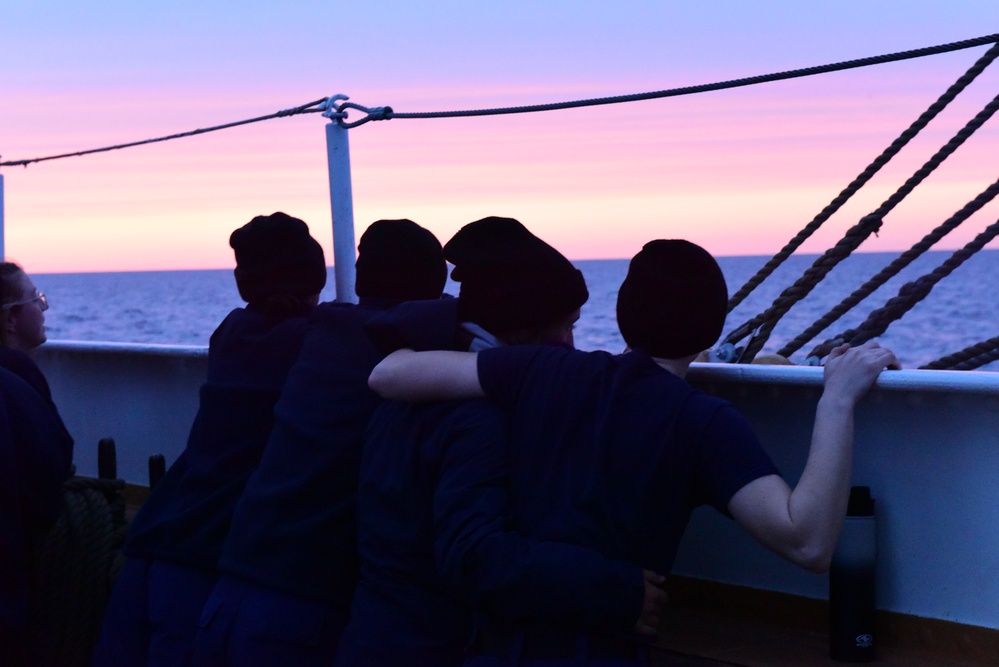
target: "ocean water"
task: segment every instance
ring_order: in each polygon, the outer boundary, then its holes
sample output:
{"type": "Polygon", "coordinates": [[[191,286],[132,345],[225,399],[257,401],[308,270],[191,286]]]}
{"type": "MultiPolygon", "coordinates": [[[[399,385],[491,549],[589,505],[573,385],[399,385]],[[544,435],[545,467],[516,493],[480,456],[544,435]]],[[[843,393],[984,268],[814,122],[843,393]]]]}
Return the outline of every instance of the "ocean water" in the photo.
{"type": "MultiPolygon", "coordinates": [[[[37,287],[48,296],[51,307],[46,316],[49,340],[104,341],[194,345],[206,345],[213,330],[230,310],[242,305],[230,270],[178,271],[63,274],[32,274],[37,287]]],[[[999,334],[999,250],[984,250],[967,261],[935,287],[930,295],[889,328],[879,341],[895,350],[905,367],[913,368],[999,334]]],[[[763,352],[775,352],[896,257],[889,253],[856,253],[837,266],[812,293],[788,312],[775,329],[763,352]]],[[[615,307],[617,289],[627,272],[628,260],[591,260],[575,262],[585,275],[590,293],[575,332],[577,348],[619,351],[625,346],[616,328],[615,307]]],[[[791,357],[799,364],[816,344],[862,322],[870,311],[881,306],[906,283],[933,270],[952,254],[940,251],[927,253],[791,357]]],[[[793,256],[728,316],[724,335],[767,308],[785,288],[794,282],[816,259],[815,254],[793,256]]],[[[768,257],[719,257],[732,294],[766,262],[768,257]]],[[[334,299],[333,270],[322,300],[334,299]]],[[[449,281],[446,291],[457,296],[459,286],[449,281]]],[[[999,370],[999,362],[992,362],[981,370],[999,370]]]]}

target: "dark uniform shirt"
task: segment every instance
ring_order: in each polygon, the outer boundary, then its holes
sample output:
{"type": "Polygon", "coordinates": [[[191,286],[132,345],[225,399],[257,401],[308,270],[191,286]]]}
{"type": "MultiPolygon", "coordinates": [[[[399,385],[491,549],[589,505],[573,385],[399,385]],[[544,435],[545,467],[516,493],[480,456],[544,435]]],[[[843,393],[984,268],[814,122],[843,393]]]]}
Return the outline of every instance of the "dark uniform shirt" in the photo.
{"type": "Polygon", "coordinates": [[[693,508],[706,502],[725,514],[732,495],[757,477],[778,473],[746,422],[729,403],[692,388],[682,379],[659,367],[647,354],[637,351],[622,355],[532,346],[518,346],[484,351],[478,357],[479,379],[485,391],[510,417],[511,487],[514,520],[526,536],[591,547],[611,558],[627,560],[664,574],[670,571],[678,545],[693,508]]]}
{"type": "Polygon", "coordinates": [[[274,422],[273,411],[288,373],[298,356],[308,321],[305,315],[278,321],[250,308],[232,310],[213,334],[210,341],[206,384],[201,387],[199,409],[194,421],[186,448],[160,481],[131,524],[123,552],[130,558],[160,559],[186,566],[211,571],[215,569],[231,520],[233,509],[260,458],[274,422]]]}
{"type": "Polygon", "coordinates": [[[367,387],[367,377],[383,355],[364,334],[364,324],[391,305],[362,301],[361,305],[322,304],[315,309],[298,362],[293,367],[275,411],[277,421],[258,469],[251,478],[236,511],[219,568],[223,572],[275,590],[348,609],[358,575],[356,544],[356,493],[364,430],[381,399],[367,387]]]}
{"type": "MultiPolygon", "coordinates": [[[[606,559],[594,551],[565,544],[524,540],[509,522],[508,458],[505,418],[495,405],[483,399],[418,405],[386,400],[374,413],[364,443],[358,496],[359,546],[362,570],[348,625],[338,651],[337,667],[401,664],[440,667],[460,664],[472,636],[473,608],[518,621],[554,618],[628,631],[638,618],[645,591],[641,571],[636,565],[606,559]]],[[[398,308],[367,327],[383,338],[390,338],[390,323],[427,306],[410,303],[407,314],[398,308]]],[[[393,344],[426,350],[426,342],[397,338],[393,344]]],[[[451,312],[451,328],[457,324],[451,312]]]]}
{"type": "Polygon", "coordinates": [[[70,476],[74,444],[56,409],[46,380],[32,359],[22,352],[0,346],[0,643],[3,658],[0,663],[15,665],[27,663],[28,614],[33,566],[33,547],[59,517],[63,504],[62,484],[70,476]]]}

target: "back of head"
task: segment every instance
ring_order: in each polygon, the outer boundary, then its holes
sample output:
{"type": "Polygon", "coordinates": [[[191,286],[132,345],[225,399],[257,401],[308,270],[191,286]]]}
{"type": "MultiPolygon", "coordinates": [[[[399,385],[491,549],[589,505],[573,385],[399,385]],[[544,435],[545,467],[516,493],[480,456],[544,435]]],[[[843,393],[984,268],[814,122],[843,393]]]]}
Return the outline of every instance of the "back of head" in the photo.
{"type": "Polygon", "coordinates": [[[454,265],[452,279],[460,283],[458,314],[460,319],[476,323],[497,336],[520,330],[537,330],[557,324],[582,306],[589,297],[583,275],[562,254],[527,230],[519,221],[510,218],[488,217],[463,226],[444,247],[444,257],[454,265]]]}
{"type": "Polygon", "coordinates": [[[255,217],[248,223],[232,232],[229,242],[234,251],[237,265],[234,274],[240,295],[249,304],[267,309],[276,302],[306,302],[319,294],[325,285],[327,276],[324,253],[318,242],[312,237],[306,222],[277,211],[273,215],[255,217]]]}
{"type": "Polygon", "coordinates": [[[447,271],[440,243],[430,231],[407,219],[375,221],[362,235],[358,247],[356,270],[355,291],[358,297],[399,302],[417,300],[438,299],[442,294],[447,276],[447,271]]]}
{"type": "Polygon", "coordinates": [[[715,259],[703,248],[684,240],[655,240],[648,243],[631,261],[627,275],[618,293],[617,316],[621,334],[630,348],[643,350],[653,356],[668,359],[678,359],[699,353],[715,343],[723,330],[727,309],[728,292],[723,274],[715,259]]]}

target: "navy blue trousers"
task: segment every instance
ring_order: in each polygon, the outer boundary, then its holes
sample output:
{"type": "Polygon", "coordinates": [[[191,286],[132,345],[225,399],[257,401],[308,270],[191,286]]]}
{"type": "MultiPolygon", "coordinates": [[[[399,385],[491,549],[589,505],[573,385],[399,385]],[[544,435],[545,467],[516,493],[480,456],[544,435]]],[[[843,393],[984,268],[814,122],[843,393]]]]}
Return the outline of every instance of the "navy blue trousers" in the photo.
{"type": "Polygon", "coordinates": [[[203,607],[217,580],[216,574],[159,561],[128,559],[120,572],[106,610],[101,635],[94,652],[92,667],[175,666],[190,665],[193,657],[195,636],[203,607]]]}
{"type": "Polygon", "coordinates": [[[340,637],[347,622],[347,614],[320,602],[286,594],[233,577],[222,576],[205,604],[196,641],[194,665],[201,667],[271,667],[275,665],[294,665],[298,667],[322,666],[327,667],[333,664],[340,637]]]}

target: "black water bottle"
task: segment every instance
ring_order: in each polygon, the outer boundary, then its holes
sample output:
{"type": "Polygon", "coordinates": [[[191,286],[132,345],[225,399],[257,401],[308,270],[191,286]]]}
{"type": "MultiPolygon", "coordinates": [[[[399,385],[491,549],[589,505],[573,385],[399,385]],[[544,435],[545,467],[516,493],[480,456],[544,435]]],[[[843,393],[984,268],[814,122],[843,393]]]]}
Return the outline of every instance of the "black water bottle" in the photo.
{"type": "Polygon", "coordinates": [[[847,514],[832,561],[829,574],[830,632],[830,656],[835,660],[854,662],[867,662],[875,659],[875,620],[876,600],[875,596],[876,534],[874,504],[869,487],[860,486],[851,488],[847,514]]]}

